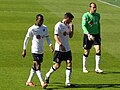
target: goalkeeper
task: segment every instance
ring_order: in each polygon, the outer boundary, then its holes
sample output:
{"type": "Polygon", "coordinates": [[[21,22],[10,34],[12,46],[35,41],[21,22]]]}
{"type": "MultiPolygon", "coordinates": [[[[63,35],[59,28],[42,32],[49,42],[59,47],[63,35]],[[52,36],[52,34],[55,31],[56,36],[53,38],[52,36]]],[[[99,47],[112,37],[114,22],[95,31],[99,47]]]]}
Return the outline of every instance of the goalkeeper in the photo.
{"type": "Polygon", "coordinates": [[[86,62],[87,62],[91,47],[92,47],[93,44],[96,52],[95,59],[96,61],[95,72],[100,73],[101,73],[104,71],[99,68],[99,67],[101,55],[101,45],[100,30],[100,14],[98,13],[96,13],[97,7],[95,3],[93,2],[92,1],[89,5],[89,12],[84,13],[82,17],[82,28],[84,33],[83,42],[84,53],[83,58],[83,71],[84,73],[88,73],[88,71],[86,67],[86,62]]]}

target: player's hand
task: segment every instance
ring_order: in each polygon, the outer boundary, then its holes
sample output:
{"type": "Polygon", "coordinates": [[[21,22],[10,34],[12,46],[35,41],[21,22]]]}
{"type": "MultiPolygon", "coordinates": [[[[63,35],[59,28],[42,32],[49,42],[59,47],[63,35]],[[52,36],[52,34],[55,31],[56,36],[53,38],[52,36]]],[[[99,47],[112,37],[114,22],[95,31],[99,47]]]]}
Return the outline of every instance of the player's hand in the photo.
{"type": "Polygon", "coordinates": [[[69,25],[72,31],[73,29],[74,31],[74,26],[71,22],[69,25]]]}
{"type": "Polygon", "coordinates": [[[60,46],[62,51],[66,51],[65,47],[61,44],[60,46]]]}
{"type": "Polygon", "coordinates": [[[26,55],[26,50],[23,50],[22,55],[23,59],[26,55]]]}
{"type": "Polygon", "coordinates": [[[94,37],[90,34],[87,34],[89,42],[90,41],[94,41],[94,37]]]}
{"type": "Polygon", "coordinates": [[[54,49],[52,45],[51,44],[50,48],[53,54],[54,50],[54,49]]]}

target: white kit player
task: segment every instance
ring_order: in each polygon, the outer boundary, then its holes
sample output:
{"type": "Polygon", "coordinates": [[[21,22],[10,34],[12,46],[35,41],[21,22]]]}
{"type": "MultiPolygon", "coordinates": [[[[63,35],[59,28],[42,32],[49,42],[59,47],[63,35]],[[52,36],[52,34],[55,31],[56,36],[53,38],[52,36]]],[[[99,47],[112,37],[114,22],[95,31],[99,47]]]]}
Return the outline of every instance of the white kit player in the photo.
{"type": "Polygon", "coordinates": [[[29,28],[24,41],[22,56],[25,57],[26,55],[26,50],[29,38],[33,39],[32,40],[32,43],[31,50],[34,61],[33,59],[33,65],[31,69],[29,77],[26,83],[27,86],[34,86],[36,85],[32,83],[32,79],[35,73],[36,73],[39,79],[42,86],[42,88],[46,88],[47,84],[47,83],[44,82],[42,76],[41,68],[41,64],[43,60],[44,48],[44,38],[46,38],[47,42],[50,47],[50,48],[53,52],[54,50],[52,46],[51,42],[49,38],[48,30],[47,26],[43,25],[44,18],[43,15],[39,14],[37,15],[36,16],[36,21],[34,25],[29,28]]]}
{"type": "Polygon", "coordinates": [[[55,49],[54,56],[53,60],[54,64],[46,74],[45,79],[46,83],[49,83],[49,79],[52,73],[57,70],[60,66],[62,61],[65,61],[66,63],[66,80],[65,85],[67,86],[71,86],[72,84],[70,83],[70,79],[72,71],[72,55],[68,40],[68,39],[73,37],[74,28],[72,22],[72,21],[74,17],[71,13],[67,12],[69,13],[67,13],[64,15],[64,19],[56,24],[55,27],[54,34],[54,38],[56,42],[55,43],[55,49]]]}

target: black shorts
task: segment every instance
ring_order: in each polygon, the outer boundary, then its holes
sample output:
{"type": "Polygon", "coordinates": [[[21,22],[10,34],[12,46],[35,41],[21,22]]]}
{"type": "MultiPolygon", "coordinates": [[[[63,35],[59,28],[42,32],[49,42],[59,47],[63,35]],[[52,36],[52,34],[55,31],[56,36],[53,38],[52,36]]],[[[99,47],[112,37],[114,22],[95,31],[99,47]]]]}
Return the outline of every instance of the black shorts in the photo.
{"type": "Polygon", "coordinates": [[[39,54],[33,53],[32,54],[34,61],[38,61],[43,62],[43,54],[39,54]]]}
{"type": "Polygon", "coordinates": [[[55,51],[53,61],[57,63],[61,63],[64,59],[65,61],[68,60],[72,61],[72,55],[71,51],[65,52],[55,51]]]}
{"type": "MultiPolygon", "coordinates": [[[[90,41],[89,42],[88,37],[85,33],[84,35],[83,40],[83,48],[86,49],[91,49],[92,45],[101,45],[101,41],[100,34],[93,35],[94,39],[94,41],[90,41]]],[[[92,34],[91,33],[91,35],[92,35],[92,34]]]]}

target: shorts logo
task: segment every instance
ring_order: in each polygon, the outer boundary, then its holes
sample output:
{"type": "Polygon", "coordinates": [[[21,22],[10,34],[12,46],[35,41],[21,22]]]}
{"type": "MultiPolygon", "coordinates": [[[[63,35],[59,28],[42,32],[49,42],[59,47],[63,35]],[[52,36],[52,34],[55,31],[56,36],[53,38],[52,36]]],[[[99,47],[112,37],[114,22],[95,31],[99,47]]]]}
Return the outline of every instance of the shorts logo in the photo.
{"type": "Polygon", "coordinates": [[[37,60],[39,60],[39,57],[37,57],[37,60]]]}
{"type": "Polygon", "coordinates": [[[84,45],[84,48],[88,47],[86,46],[88,45],[84,45]]]}
{"type": "Polygon", "coordinates": [[[56,62],[59,62],[59,58],[56,58],[56,62]]]}

